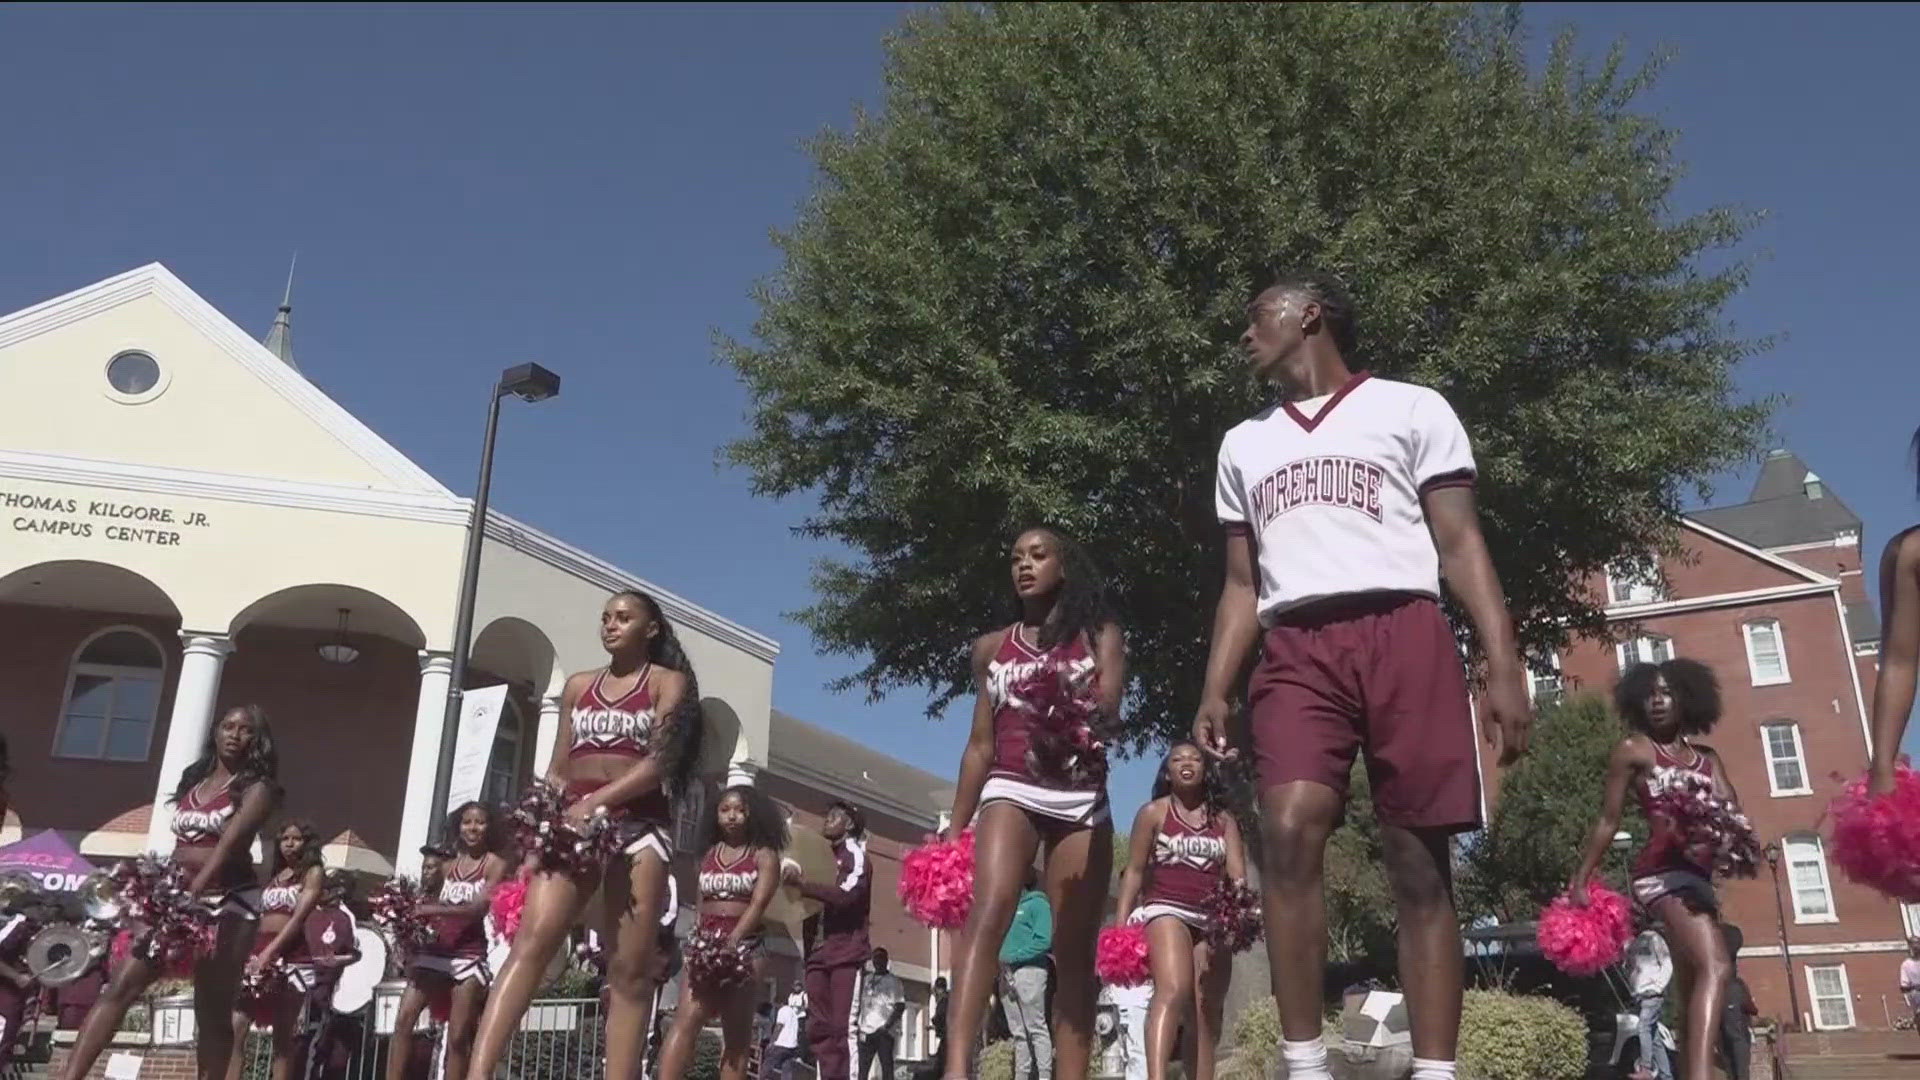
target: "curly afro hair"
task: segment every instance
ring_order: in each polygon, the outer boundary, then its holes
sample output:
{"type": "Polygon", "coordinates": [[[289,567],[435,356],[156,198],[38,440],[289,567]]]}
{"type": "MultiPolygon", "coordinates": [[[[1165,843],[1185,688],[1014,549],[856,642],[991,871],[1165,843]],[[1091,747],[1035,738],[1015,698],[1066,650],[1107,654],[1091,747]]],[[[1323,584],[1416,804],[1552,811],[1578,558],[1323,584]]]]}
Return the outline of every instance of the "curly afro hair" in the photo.
{"type": "Polygon", "coordinates": [[[1721,716],[1721,696],[1717,678],[1709,667],[1697,661],[1676,658],[1657,664],[1641,662],[1629,667],[1614,688],[1615,709],[1631,730],[1644,734],[1650,733],[1650,722],[1646,713],[1646,704],[1658,680],[1664,680],[1672,696],[1681,735],[1702,735],[1711,731],[1721,716]]]}

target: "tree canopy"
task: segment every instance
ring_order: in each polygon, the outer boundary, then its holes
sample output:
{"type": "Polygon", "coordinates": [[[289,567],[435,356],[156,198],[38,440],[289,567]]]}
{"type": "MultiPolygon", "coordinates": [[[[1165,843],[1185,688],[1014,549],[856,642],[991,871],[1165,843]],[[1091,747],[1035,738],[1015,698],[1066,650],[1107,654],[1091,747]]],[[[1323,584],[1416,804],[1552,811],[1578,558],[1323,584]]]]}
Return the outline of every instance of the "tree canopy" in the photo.
{"type": "Polygon", "coordinates": [[[1343,279],[1358,302],[1361,368],[1439,388],[1474,436],[1486,532],[1526,646],[1535,652],[1604,624],[1581,580],[1613,559],[1666,547],[1682,494],[1755,451],[1768,405],[1735,399],[1730,372],[1755,347],[1724,326],[1722,306],[1744,281],[1743,264],[1714,252],[1739,240],[1749,218],[1729,208],[1678,216],[1668,201],[1680,169],[1670,132],[1633,107],[1652,75],[1614,56],[1593,68],[1564,37],[1538,72],[1529,70],[1519,15],[1470,5],[985,5],[950,6],[914,16],[888,42],[884,106],[812,141],[816,186],[790,228],[775,234],[785,265],[759,288],[754,337],[719,345],[752,393],[751,432],[726,450],[762,494],[818,499],[801,532],[845,544],[850,556],[817,568],[814,604],[798,614],[824,648],[863,661],[843,683],[877,697],[908,685],[931,690],[930,714],[970,690],[967,641],[1011,617],[1005,546],[1022,525],[1054,522],[1089,544],[1108,571],[1130,644],[1129,736],[1137,743],[1187,728],[1198,694],[1222,551],[1213,502],[1215,452],[1223,432],[1264,403],[1234,348],[1248,299],[1277,272],[1307,268],[1343,279]]]}

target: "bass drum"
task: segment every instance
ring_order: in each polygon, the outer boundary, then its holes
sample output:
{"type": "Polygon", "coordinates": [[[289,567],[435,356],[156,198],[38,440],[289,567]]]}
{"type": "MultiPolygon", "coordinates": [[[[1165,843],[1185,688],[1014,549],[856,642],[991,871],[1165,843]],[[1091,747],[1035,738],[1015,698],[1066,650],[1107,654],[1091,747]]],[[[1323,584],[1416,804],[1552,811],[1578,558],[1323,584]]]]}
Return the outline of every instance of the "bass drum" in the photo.
{"type": "Polygon", "coordinates": [[[365,1008],[371,1001],[375,989],[385,976],[389,952],[385,937],[371,926],[358,926],[353,934],[361,957],[342,970],[332,996],[332,1007],[335,1012],[343,1014],[354,1014],[365,1008]]]}

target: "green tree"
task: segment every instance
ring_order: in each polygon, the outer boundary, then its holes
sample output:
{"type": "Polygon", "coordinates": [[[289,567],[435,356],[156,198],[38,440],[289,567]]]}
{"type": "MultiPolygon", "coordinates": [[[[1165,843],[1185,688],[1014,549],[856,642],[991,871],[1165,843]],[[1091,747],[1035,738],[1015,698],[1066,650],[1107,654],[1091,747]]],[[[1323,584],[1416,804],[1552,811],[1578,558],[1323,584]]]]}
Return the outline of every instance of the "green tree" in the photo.
{"type": "MultiPolygon", "coordinates": [[[[1466,843],[1459,884],[1462,910],[1467,917],[1490,915],[1502,921],[1528,920],[1563,890],[1581,854],[1597,814],[1610,755],[1624,734],[1603,699],[1588,694],[1539,711],[1532,752],[1503,777],[1488,827],[1466,843]]],[[[1610,849],[1601,870],[1616,889],[1624,886],[1626,852],[1610,849]]],[[[1636,837],[1645,837],[1646,827],[1631,804],[1621,826],[1636,837]]]]}
{"type": "Polygon", "coordinates": [[[1722,306],[1745,280],[1741,262],[1702,255],[1737,242],[1749,219],[1729,209],[1676,217],[1667,202],[1680,168],[1669,130],[1634,109],[1651,71],[1628,71],[1619,52],[1592,70],[1565,36],[1538,72],[1529,71],[1518,13],[1469,5],[986,5],[953,6],[913,16],[889,41],[884,107],[812,142],[817,184],[791,228],[776,234],[785,267],[758,288],[754,339],[719,344],[752,392],[751,433],[727,448],[761,494],[818,498],[800,533],[845,544],[852,558],[821,564],[803,620],[824,648],[865,660],[843,683],[877,696],[908,685],[931,689],[930,715],[969,690],[967,641],[1009,617],[1003,546],[1021,524],[1051,520],[1091,542],[1109,570],[1131,642],[1130,738],[1185,731],[1198,696],[1221,552],[1213,502],[1215,454],[1222,432],[1263,403],[1234,347],[1249,296],[1278,270],[1310,267],[1342,277],[1361,310],[1361,367],[1442,389],[1475,437],[1487,534],[1529,649],[1605,626],[1581,579],[1620,555],[1667,547],[1682,494],[1755,451],[1768,404],[1735,402],[1730,372],[1754,347],[1725,328],[1722,306]]]}
{"type": "Polygon", "coordinates": [[[1357,762],[1351,773],[1345,819],[1330,837],[1325,857],[1324,890],[1329,937],[1328,960],[1337,963],[1392,956],[1396,949],[1397,916],[1385,871],[1385,860],[1365,767],[1357,762]]]}

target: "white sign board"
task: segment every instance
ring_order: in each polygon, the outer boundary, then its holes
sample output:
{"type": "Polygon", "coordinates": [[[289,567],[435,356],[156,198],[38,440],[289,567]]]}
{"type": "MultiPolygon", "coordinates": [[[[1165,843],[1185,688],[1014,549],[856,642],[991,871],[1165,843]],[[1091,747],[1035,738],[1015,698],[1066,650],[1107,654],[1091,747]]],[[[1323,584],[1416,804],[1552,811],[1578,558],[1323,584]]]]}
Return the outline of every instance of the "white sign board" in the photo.
{"type": "Polygon", "coordinates": [[[445,812],[478,798],[482,789],[501,713],[505,706],[507,685],[501,684],[463,692],[457,739],[445,812]]]}
{"type": "Polygon", "coordinates": [[[143,1060],[139,1055],[125,1052],[115,1052],[109,1058],[103,1073],[105,1080],[138,1080],[143,1060]]]}

